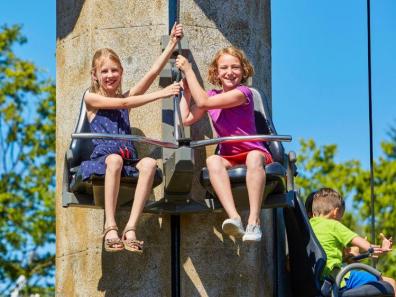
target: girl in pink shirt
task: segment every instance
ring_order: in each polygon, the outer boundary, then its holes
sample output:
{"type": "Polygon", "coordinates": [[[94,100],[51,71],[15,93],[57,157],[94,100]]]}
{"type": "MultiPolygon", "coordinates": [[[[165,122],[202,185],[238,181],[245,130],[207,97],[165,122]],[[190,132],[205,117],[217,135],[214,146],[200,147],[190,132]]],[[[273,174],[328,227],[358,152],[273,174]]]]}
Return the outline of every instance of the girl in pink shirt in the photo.
{"type": "MultiPolygon", "coordinates": [[[[183,81],[184,95],[180,103],[182,118],[184,125],[191,125],[203,117],[207,111],[219,137],[252,135],[257,134],[255,124],[253,98],[251,90],[243,85],[254,72],[252,65],[241,50],[234,47],[228,47],[218,51],[209,67],[209,82],[220,87],[222,89],[206,91],[201,87],[191,66],[187,59],[180,55],[176,58],[176,66],[184,73],[185,77],[183,81]],[[192,97],[195,104],[190,106],[192,97]]],[[[220,145],[219,154],[208,157],[206,161],[211,183],[229,218],[224,221],[222,227],[225,233],[238,237],[242,237],[243,241],[260,241],[262,235],[260,227],[260,213],[266,178],[264,167],[273,161],[271,155],[261,142],[241,142],[239,143],[228,143],[220,145]],[[247,167],[246,182],[249,194],[250,212],[246,231],[244,230],[240,215],[237,211],[232,194],[230,182],[227,172],[227,168],[244,163],[247,167]]]]}

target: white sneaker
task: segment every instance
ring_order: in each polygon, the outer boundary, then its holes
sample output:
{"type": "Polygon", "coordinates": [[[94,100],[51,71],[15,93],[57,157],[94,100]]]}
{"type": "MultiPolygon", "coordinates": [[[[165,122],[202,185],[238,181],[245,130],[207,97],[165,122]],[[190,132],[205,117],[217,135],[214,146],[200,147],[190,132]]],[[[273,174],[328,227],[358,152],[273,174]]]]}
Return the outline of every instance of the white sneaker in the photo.
{"type": "Polygon", "coordinates": [[[232,219],[230,218],[223,221],[222,228],[223,232],[229,235],[240,238],[241,237],[245,234],[245,232],[243,228],[243,225],[240,219],[232,219]]]}
{"type": "Polygon", "coordinates": [[[249,225],[251,224],[247,225],[247,226],[245,234],[243,236],[242,240],[248,242],[260,242],[262,237],[262,233],[261,229],[259,225],[249,225]]]}

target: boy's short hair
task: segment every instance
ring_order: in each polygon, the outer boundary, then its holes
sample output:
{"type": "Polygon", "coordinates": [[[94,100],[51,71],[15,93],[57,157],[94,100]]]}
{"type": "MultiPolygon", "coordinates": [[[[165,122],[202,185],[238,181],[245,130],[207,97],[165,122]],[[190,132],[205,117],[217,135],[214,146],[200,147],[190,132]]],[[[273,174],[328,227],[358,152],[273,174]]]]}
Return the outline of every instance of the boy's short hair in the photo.
{"type": "Polygon", "coordinates": [[[323,216],[327,215],[332,211],[338,207],[343,213],[345,209],[345,204],[343,199],[341,195],[336,191],[330,188],[322,188],[316,192],[313,196],[312,207],[312,212],[313,216],[323,216]]]}

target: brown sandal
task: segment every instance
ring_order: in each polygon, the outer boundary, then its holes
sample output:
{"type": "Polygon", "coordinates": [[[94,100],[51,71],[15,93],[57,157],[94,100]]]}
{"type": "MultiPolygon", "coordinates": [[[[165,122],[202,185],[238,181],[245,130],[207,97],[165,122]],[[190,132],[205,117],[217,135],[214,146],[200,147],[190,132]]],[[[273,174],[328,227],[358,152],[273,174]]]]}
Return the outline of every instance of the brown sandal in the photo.
{"type": "Polygon", "coordinates": [[[129,251],[141,254],[142,252],[143,254],[143,245],[144,243],[145,242],[134,239],[127,239],[126,237],[126,233],[130,231],[136,231],[136,228],[134,227],[126,227],[124,231],[123,230],[122,241],[123,245],[124,243],[124,248],[129,251]]]}
{"type": "MultiPolygon", "coordinates": [[[[104,242],[104,247],[105,251],[110,252],[115,252],[122,251],[124,248],[123,242],[118,238],[112,238],[110,239],[105,239],[104,242]]],[[[106,234],[111,231],[113,230],[118,231],[118,230],[117,226],[108,226],[103,232],[103,238],[105,238],[106,234]]]]}

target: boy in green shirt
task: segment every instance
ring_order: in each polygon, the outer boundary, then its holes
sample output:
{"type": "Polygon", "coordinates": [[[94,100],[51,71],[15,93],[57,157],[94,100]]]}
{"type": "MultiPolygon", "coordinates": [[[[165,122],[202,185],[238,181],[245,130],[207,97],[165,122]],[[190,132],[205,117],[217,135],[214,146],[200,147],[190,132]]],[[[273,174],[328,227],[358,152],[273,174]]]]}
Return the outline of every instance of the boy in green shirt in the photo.
{"type": "MultiPolygon", "coordinates": [[[[336,274],[342,266],[342,261],[343,251],[348,245],[352,245],[358,247],[363,251],[367,251],[370,247],[374,248],[374,254],[377,255],[390,251],[392,246],[392,239],[387,239],[381,233],[382,243],[381,247],[373,247],[367,240],[359,236],[340,222],[344,212],[345,208],[344,202],[340,194],[334,190],[329,188],[322,188],[314,194],[312,202],[312,213],[313,217],[309,220],[315,234],[326,254],[327,258],[326,266],[321,277],[331,276],[334,280],[336,274]]],[[[350,274],[345,277],[345,289],[351,289],[378,280],[377,277],[368,272],[360,270],[352,270],[350,274]]],[[[396,293],[396,283],[394,279],[387,277],[382,277],[383,280],[391,284],[396,293]]]]}

